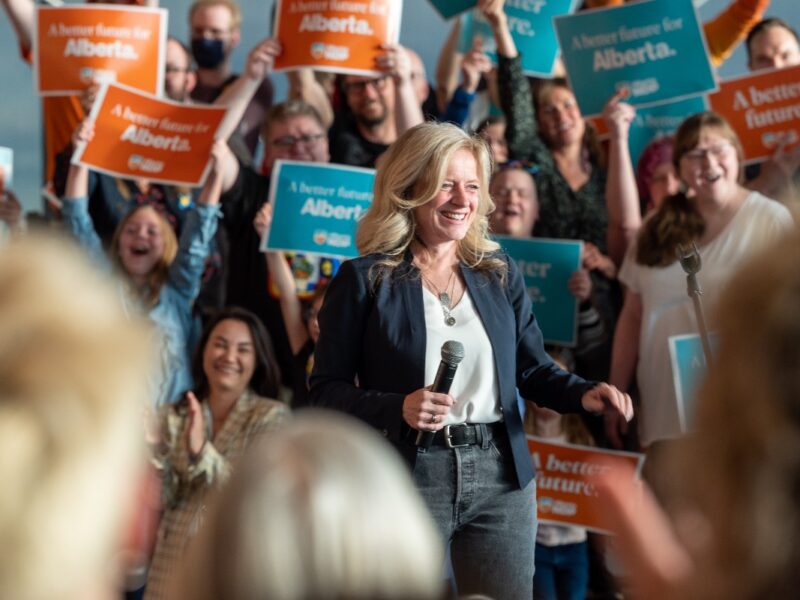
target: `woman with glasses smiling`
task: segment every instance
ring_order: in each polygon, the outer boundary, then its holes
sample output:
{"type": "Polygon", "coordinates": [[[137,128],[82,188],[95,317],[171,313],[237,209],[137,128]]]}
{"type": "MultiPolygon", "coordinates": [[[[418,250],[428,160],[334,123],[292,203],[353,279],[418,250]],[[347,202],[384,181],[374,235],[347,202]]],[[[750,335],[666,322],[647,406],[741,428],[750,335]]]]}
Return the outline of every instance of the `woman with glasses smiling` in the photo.
{"type": "MultiPolygon", "coordinates": [[[[673,381],[668,342],[669,336],[697,333],[697,326],[691,300],[686,291],[686,276],[677,258],[679,251],[696,245],[703,264],[698,276],[707,310],[712,309],[719,298],[719,289],[744,258],[793,225],[791,215],[785,207],[741,185],[742,150],[739,140],[727,122],[716,113],[704,112],[689,117],[677,130],[672,159],[685,190],[667,198],[645,221],[635,242],[628,249],[619,276],[627,289],[615,336],[610,381],[623,390],[630,389],[635,369],[641,398],[639,430],[641,444],[646,447],[660,440],[678,437],[683,433],[673,381]]],[[[619,424],[612,418],[607,418],[606,428],[610,438],[619,442],[619,424]]]]}

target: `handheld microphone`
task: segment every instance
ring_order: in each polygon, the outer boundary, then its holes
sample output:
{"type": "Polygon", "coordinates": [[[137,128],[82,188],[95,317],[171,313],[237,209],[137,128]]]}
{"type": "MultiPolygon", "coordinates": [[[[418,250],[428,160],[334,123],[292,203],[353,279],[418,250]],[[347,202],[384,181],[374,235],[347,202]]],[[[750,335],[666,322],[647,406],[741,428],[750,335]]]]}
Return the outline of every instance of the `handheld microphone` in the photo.
{"type": "MultiPolygon", "coordinates": [[[[441,348],[441,361],[434,381],[431,387],[431,392],[448,394],[452,383],[458,366],[464,357],[464,349],[463,344],[457,341],[449,340],[444,343],[441,348]]],[[[435,436],[435,432],[427,431],[419,431],[416,440],[415,445],[425,451],[429,449],[435,436]]]]}

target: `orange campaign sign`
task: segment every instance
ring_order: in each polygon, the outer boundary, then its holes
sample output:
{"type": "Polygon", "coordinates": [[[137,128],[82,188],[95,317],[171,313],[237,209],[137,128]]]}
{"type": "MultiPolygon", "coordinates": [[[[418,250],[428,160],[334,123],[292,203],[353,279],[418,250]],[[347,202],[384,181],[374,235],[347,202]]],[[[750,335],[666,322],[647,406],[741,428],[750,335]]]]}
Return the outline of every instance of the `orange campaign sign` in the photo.
{"type": "Polygon", "coordinates": [[[120,7],[93,4],[83,6],[37,7],[33,42],[34,82],[37,93],[44,96],[77,94],[95,82],[117,82],[156,95],[162,94],[163,86],[167,24],[167,12],[164,8],[120,7]]]}
{"type": "Polygon", "coordinates": [[[380,48],[382,44],[396,43],[399,35],[402,0],[278,0],[275,29],[275,34],[284,49],[275,64],[276,70],[292,70],[310,66],[317,70],[356,74],[375,74],[375,59],[381,52],[380,48]]]}
{"type": "Polygon", "coordinates": [[[95,133],[92,141],[79,145],[71,161],[98,171],[125,178],[143,178],[156,182],[192,187],[202,185],[208,169],[211,149],[226,109],[222,107],[189,105],[162,99],[117,84],[107,84],[102,87],[89,115],[95,122],[95,133]]]}
{"type": "Polygon", "coordinates": [[[743,146],[745,162],[756,162],[771,157],[783,136],[791,147],[800,141],[800,65],[781,69],[759,72],[721,82],[719,91],[709,95],[709,101],[713,110],[724,116],[735,130],[743,146]]]}
{"type": "Polygon", "coordinates": [[[606,534],[610,529],[603,508],[597,497],[596,484],[602,478],[607,476],[616,465],[627,468],[634,467],[638,477],[644,461],[644,455],[640,454],[550,442],[531,436],[527,436],[528,446],[536,472],[538,520],[545,523],[580,526],[606,534]],[[602,464],[595,462],[602,459],[602,464]]]}

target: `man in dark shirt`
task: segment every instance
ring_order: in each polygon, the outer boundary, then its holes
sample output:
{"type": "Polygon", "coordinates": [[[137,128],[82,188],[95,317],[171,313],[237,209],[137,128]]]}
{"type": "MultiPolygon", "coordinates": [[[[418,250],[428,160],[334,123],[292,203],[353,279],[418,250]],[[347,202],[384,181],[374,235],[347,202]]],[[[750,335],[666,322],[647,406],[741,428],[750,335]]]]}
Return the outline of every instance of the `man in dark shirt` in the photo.
{"type": "MultiPolygon", "coordinates": [[[[195,0],[189,12],[189,21],[191,36],[191,48],[197,67],[197,83],[191,94],[193,100],[203,103],[213,103],[238,76],[231,69],[230,58],[233,50],[240,42],[241,11],[235,0],[195,0]]],[[[236,133],[247,150],[243,157],[236,147],[237,154],[246,162],[251,162],[257,146],[260,126],[272,102],[273,96],[272,84],[268,78],[264,78],[245,111],[236,133]]]]}
{"type": "Polygon", "coordinates": [[[365,76],[347,75],[340,78],[339,83],[347,107],[337,115],[329,133],[331,162],[364,167],[374,167],[377,159],[400,134],[406,129],[423,121],[422,113],[413,80],[412,60],[407,51],[400,46],[390,44],[376,61],[376,66],[381,74],[377,76],[365,76]]]}
{"type": "Polygon", "coordinates": [[[275,161],[281,159],[325,163],[329,161],[328,141],[320,116],[314,108],[299,100],[292,100],[271,107],[260,131],[264,148],[263,174],[259,174],[230,156],[224,162],[222,207],[224,216],[222,221],[230,242],[227,302],[253,311],[261,318],[271,335],[285,381],[290,380],[293,366],[292,355],[284,328],[279,301],[268,293],[268,273],[264,257],[260,250],[260,239],[253,226],[255,215],[269,197],[270,177],[275,161]]]}

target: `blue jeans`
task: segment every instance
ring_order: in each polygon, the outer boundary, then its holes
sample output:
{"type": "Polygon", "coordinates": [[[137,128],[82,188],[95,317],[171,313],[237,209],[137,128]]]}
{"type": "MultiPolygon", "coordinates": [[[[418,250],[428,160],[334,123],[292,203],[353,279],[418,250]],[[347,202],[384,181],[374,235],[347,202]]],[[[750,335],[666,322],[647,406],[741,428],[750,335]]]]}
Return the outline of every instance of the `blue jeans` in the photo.
{"type": "Polygon", "coordinates": [[[474,445],[451,449],[441,446],[433,446],[426,452],[418,453],[413,475],[416,484],[432,515],[445,543],[450,545],[452,564],[459,595],[483,594],[499,600],[530,599],[532,595],[536,522],[535,481],[520,491],[516,477],[510,447],[507,440],[501,438],[474,445]]]}
{"type": "Polygon", "coordinates": [[[537,543],[535,553],[534,600],[585,600],[589,576],[588,546],[586,541],[578,543],[553,546],[547,546],[537,543]]]}

